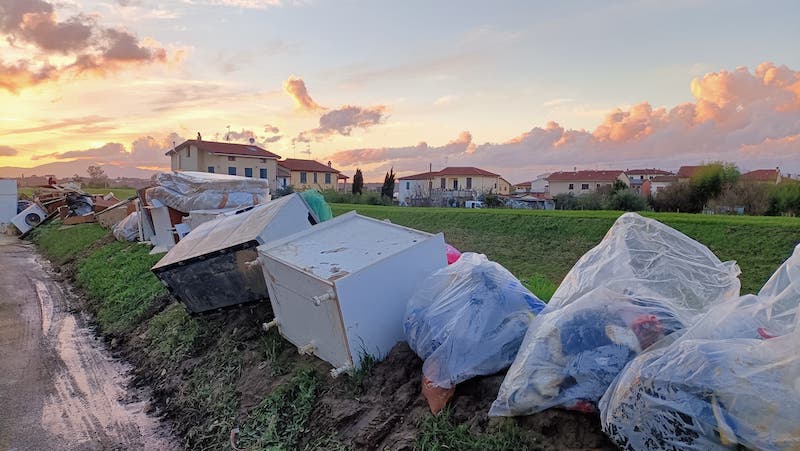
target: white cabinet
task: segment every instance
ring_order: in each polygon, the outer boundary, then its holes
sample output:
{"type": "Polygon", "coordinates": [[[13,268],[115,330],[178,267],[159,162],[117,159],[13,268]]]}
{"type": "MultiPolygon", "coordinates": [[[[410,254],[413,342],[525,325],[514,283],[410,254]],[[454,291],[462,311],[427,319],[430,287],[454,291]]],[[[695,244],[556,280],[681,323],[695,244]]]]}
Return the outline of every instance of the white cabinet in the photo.
{"type": "Polygon", "coordinates": [[[404,340],[403,323],[407,301],[429,274],[447,265],[443,234],[434,235],[366,217],[350,212],[279,241],[258,247],[272,306],[280,333],[302,352],[313,353],[334,366],[333,374],[352,368],[358,368],[365,353],[382,359],[396,343],[404,340]]]}
{"type": "Polygon", "coordinates": [[[17,214],[17,202],[18,196],[16,180],[10,179],[0,179],[0,224],[9,223],[17,214]]]}

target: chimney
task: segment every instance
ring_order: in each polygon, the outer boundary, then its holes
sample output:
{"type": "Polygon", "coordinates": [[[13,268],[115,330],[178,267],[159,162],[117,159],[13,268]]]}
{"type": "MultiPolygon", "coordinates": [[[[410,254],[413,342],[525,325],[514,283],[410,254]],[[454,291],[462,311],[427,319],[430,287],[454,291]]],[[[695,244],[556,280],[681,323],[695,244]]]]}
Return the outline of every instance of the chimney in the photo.
{"type": "Polygon", "coordinates": [[[197,135],[197,140],[200,141],[202,140],[200,132],[198,130],[197,135]]]}
{"type": "Polygon", "coordinates": [[[328,161],[327,164],[330,169],[332,166],[332,165],[331,161],[328,161]]]}
{"type": "Polygon", "coordinates": [[[249,142],[252,146],[255,142],[255,139],[252,137],[249,138],[249,142]]]}

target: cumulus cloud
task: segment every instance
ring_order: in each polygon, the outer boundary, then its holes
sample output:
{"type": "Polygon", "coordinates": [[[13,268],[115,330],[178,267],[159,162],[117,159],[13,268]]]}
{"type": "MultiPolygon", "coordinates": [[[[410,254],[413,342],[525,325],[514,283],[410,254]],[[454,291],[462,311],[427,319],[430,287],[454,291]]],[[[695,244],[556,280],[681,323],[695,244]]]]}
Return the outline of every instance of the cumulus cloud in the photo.
{"type": "Polygon", "coordinates": [[[609,112],[604,119],[593,131],[566,129],[553,121],[542,127],[536,127],[504,142],[465,146],[462,139],[454,140],[462,146],[431,147],[424,143],[408,147],[348,150],[335,153],[331,158],[341,166],[361,164],[392,165],[400,171],[426,167],[433,157],[447,157],[448,164],[481,166],[513,178],[526,179],[531,171],[568,168],[575,166],[610,167],[622,168],[643,165],[675,168],[681,165],[713,160],[734,161],[744,165],[773,167],[777,164],[800,167],[800,71],[764,62],[751,72],[744,68],[707,74],[692,81],[690,86],[694,101],[677,105],[671,109],[655,108],[647,102],[609,112]]]}
{"type": "Polygon", "coordinates": [[[9,146],[4,145],[0,145],[0,157],[7,156],[14,156],[18,154],[18,152],[16,149],[9,146]]]}
{"type": "Polygon", "coordinates": [[[43,0],[0,0],[0,32],[11,46],[24,45],[30,47],[35,57],[9,62],[0,60],[0,88],[15,93],[24,88],[48,81],[53,81],[62,76],[84,76],[88,74],[101,75],[135,65],[167,62],[167,54],[165,49],[155,44],[146,45],[128,31],[100,26],[94,16],[78,14],[60,21],[53,4],[43,0]],[[55,65],[49,62],[52,56],[67,57],[68,62],[55,65]]]}
{"type": "Polygon", "coordinates": [[[292,75],[283,83],[283,89],[294,101],[298,110],[310,112],[326,109],[314,101],[309,94],[304,81],[299,77],[292,75]]]}
{"type": "Polygon", "coordinates": [[[355,128],[366,129],[379,124],[386,120],[386,107],[382,105],[370,107],[362,107],[351,105],[346,105],[340,108],[328,111],[319,117],[319,127],[302,132],[298,136],[294,141],[301,142],[320,141],[333,135],[337,135],[349,136],[355,128]]]}
{"type": "Polygon", "coordinates": [[[269,133],[276,134],[280,132],[279,128],[275,126],[269,124],[265,124],[264,127],[264,131],[265,133],[269,133]]]}

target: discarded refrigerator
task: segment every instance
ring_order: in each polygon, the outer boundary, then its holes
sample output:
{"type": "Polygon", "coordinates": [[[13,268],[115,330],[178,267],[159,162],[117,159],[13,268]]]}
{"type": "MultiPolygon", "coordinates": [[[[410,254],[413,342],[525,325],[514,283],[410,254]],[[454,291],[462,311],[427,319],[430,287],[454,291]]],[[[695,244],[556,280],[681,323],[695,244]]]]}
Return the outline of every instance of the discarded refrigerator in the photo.
{"type": "Polygon", "coordinates": [[[282,335],[296,346],[301,353],[313,354],[333,365],[332,376],[360,366],[362,358],[367,354],[382,359],[396,343],[404,341],[403,326],[406,304],[413,293],[429,274],[447,265],[443,234],[434,235],[363,216],[350,212],[279,241],[258,247],[275,317],[271,325],[276,325],[282,335]]]}
{"type": "Polygon", "coordinates": [[[224,216],[200,225],[176,244],[152,269],[176,298],[185,304],[191,312],[201,312],[239,304],[267,299],[268,293],[258,259],[257,246],[274,241],[309,228],[318,221],[316,216],[299,194],[291,194],[231,216],[224,216]]]}

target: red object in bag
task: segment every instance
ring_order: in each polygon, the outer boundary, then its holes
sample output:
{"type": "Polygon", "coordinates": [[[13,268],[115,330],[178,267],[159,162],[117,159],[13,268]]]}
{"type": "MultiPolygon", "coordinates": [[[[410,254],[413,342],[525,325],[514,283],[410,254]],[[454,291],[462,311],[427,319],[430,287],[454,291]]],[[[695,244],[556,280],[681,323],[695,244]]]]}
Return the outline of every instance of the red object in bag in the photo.
{"type": "Polygon", "coordinates": [[[422,381],[422,393],[428,402],[430,410],[434,414],[436,414],[442,410],[453,395],[455,390],[455,387],[447,389],[438,386],[428,379],[423,376],[422,381]]]}
{"type": "Polygon", "coordinates": [[[447,261],[448,265],[455,263],[461,256],[461,252],[457,249],[451,245],[446,243],[446,251],[447,261]]]}

